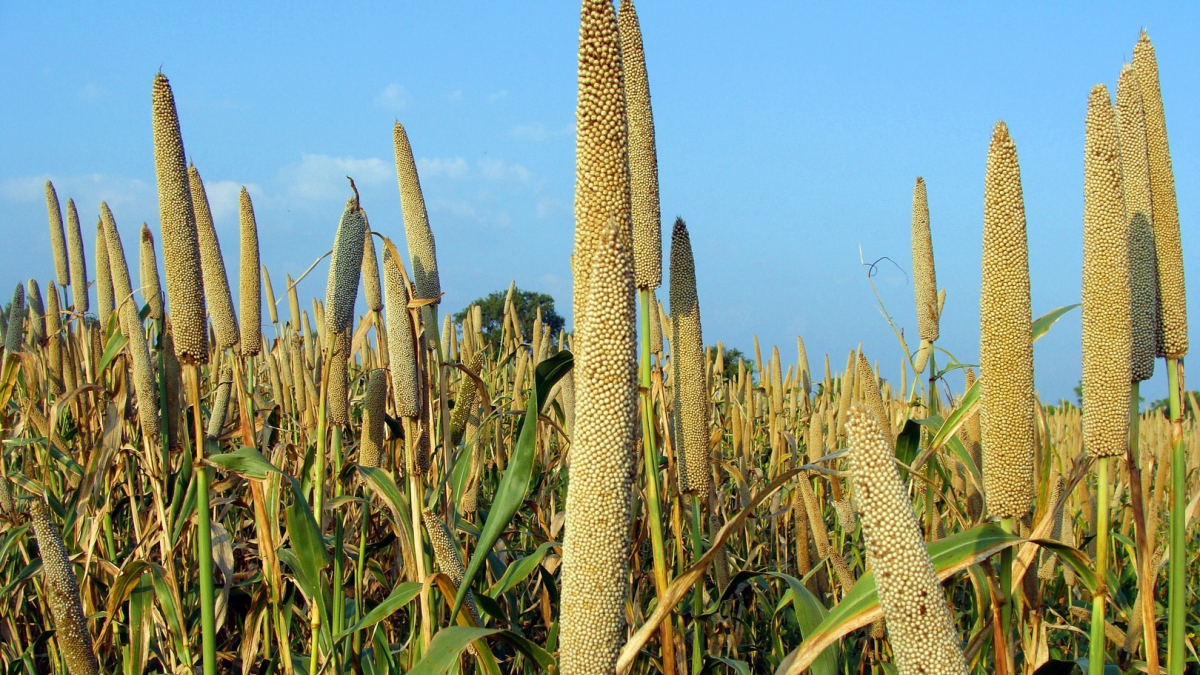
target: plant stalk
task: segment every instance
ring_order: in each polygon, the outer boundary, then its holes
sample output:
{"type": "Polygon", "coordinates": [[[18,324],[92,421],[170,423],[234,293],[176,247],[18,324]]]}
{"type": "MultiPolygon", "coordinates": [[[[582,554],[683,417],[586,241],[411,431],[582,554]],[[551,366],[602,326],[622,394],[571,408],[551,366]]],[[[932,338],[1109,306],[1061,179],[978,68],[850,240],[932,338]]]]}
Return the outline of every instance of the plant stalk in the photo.
{"type": "MultiPolygon", "coordinates": [[[[1106,582],[1110,518],[1109,507],[1109,483],[1110,457],[1099,457],[1097,463],[1097,531],[1095,568],[1098,581],[1098,589],[1093,595],[1089,648],[1089,675],[1103,675],[1105,666],[1105,603],[1108,593],[1106,582]]],[[[1141,486],[1130,486],[1136,489],[1141,486]]]]}
{"type": "Polygon", "coordinates": [[[1185,640],[1187,607],[1185,603],[1186,588],[1185,509],[1186,458],[1184,445],[1181,408],[1182,386],[1182,365],[1179,360],[1168,358],[1167,365],[1169,395],[1168,400],[1172,447],[1171,464],[1171,494],[1168,579],[1169,585],[1168,664],[1170,675],[1183,675],[1186,657],[1185,640]]]}
{"type": "Polygon", "coordinates": [[[215,602],[214,594],[209,491],[211,479],[210,469],[204,464],[205,448],[205,438],[201,414],[200,391],[200,366],[194,362],[188,364],[186,370],[193,410],[193,434],[196,456],[197,514],[198,518],[197,533],[197,554],[200,591],[202,642],[202,658],[204,675],[216,675],[215,602]]]}

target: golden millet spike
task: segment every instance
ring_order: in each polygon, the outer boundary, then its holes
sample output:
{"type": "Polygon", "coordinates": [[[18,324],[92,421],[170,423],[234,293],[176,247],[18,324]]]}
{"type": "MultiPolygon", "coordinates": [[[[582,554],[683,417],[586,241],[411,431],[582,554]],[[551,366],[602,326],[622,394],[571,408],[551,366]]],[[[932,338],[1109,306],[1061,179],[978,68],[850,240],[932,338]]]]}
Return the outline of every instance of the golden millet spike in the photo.
{"type": "Polygon", "coordinates": [[[380,281],[380,275],[377,256],[369,224],[365,230],[363,249],[363,257],[361,267],[361,275],[368,311],[373,312],[383,311],[384,306],[380,281]]]}
{"type": "Polygon", "coordinates": [[[47,208],[50,239],[57,283],[61,286],[67,286],[70,282],[70,274],[68,261],[64,228],[60,205],[56,191],[51,181],[47,180],[45,184],[45,195],[47,208]]]}
{"type": "Polygon", "coordinates": [[[420,414],[420,405],[414,336],[411,316],[408,309],[408,293],[396,260],[391,255],[390,251],[385,249],[383,259],[383,273],[389,358],[395,411],[398,416],[414,418],[420,414]]]}
{"type": "Polygon", "coordinates": [[[1129,244],[1122,193],[1120,153],[1117,124],[1107,88],[1099,83],[1093,88],[1089,99],[1086,126],[1084,165],[1083,271],[1082,292],[1082,357],[1083,427],[1084,447],[1095,457],[1124,456],[1128,441],[1131,370],[1131,342],[1129,244]]]}
{"type": "Polygon", "coordinates": [[[1015,145],[1004,122],[997,122],[993,132],[986,168],[982,267],[980,368],[982,377],[980,417],[984,488],[989,513],[1002,518],[1021,517],[1029,510],[1033,495],[1033,430],[1034,416],[1032,326],[1025,217],[1019,167],[1015,145]]]}
{"type": "Polygon", "coordinates": [[[705,378],[705,360],[694,264],[688,231],[683,219],[676,219],[673,229],[670,257],[670,278],[669,299],[671,310],[672,331],[674,336],[672,362],[675,373],[674,394],[681,438],[675,443],[682,460],[677,463],[680,492],[707,496],[711,483],[708,446],[709,436],[709,413],[708,390],[705,378]]]}
{"type": "Polygon", "coordinates": [[[861,387],[862,393],[862,402],[875,417],[889,444],[893,444],[894,436],[892,432],[890,416],[885,405],[878,386],[874,372],[864,354],[859,353],[857,360],[857,380],[861,387]]]}
{"type": "Polygon", "coordinates": [[[102,223],[98,221],[95,242],[97,312],[102,331],[107,331],[111,314],[114,308],[115,299],[112,284],[110,264],[105,236],[102,223]]]}
{"type": "Polygon", "coordinates": [[[939,338],[939,319],[938,294],[931,236],[926,184],[922,177],[917,177],[914,189],[912,209],[912,247],[914,287],[919,334],[923,343],[933,343],[939,338]]]}
{"type": "Polygon", "coordinates": [[[411,146],[406,131],[400,122],[396,120],[393,133],[397,174],[405,232],[413,274],[413,284],[417,298],[439,300],[441,293],[436,256],[436,245],[430,225],[411,146]]]}
{"type": "Polygon", "coordinates": [[[78,586],[72,566],[67,556],[60,531],[53,521],[49,507],[39,499],[30,502],[29,510],[42,564],[47,604],[51,610],[55,635],[68,670],[73,675],[99,675],[99,665],[94,652],[92,640],[83,611],[78,586]]]}
{"type": "Polygon", "coordinates": [[[366,390],[363,401],[363,431],[360,443],[359,456],[359,464],[366,467],[383,468],[384,419],[387,391],[386,369],[378,368],[372,370],[368,376],[366,390]]]}
{"type": "Polygon", "coordinates": [[[654,125],[642,37],[638,18],[632,0],[621,0],[618,18],[628,135],[629,192],[630,190],[636,287],[640,289],[656,289],[662,282],[662,243],[660,206],[654,125]]]}
{"type": "Polygon", "coordinates": [[[46,334],[45,309],[39,285],[36,280],[31,278],[27,281],[26,286],[27,303],[29,311],[29,327],[31,344],[40,347],[46,343],[46,334]]]}
{"type": "Polygon", "coordinates": [[[152,121],[164,266],[166,271],[167,298],[173,320],[176,355],[182,361],[204,364],[208,359],[208,340],[204,288],[196,223],[184,151],[173,94],[167,78],[160,72],[155,77],[152,93],[152,121]]]}
{"type": "MultiPolygon", "coordinates": [[[[451,425],[452,445],[457,446],[461,440],[469,417],[476,405],[477,388],[474,379],[462,373],[451,417],[451,425]]],[[[468,369],[477,375],[481,372],[483,360],[483,352],[476,352],[467,365],[468,369]]]]}
{"type": "Polygon", "coordinates": [[[126,348],[132,362],[140,425],[144,436],[153,444],[157,443],[160,431],[158,388],[154,377],[149,348],[145,339],[138,305],[134,299],[128,266],[121,239],[111,212],[106,203],[101,202],[101,222],[103,229],[103,239],[106,243],[106,256],[111,277],[110,283],[118,303],[117,307],[119,327],[127,341],[126,348]]]}
{"type": "Polygon", "coordinates": [[[165,363],[165,377],[167,381],[166,412],[168,441],[170,449],[176,449],[180,447],[179,432],[179,424],[181,419],[182,409],[181,395],[183,386],[180,362],[176,355],[174,343],[172,322],[169,317],[165,321],[165,330],[163,334],[162,350],[165,363]]]}
{"type": "Polygon", "coordinates": [[[86,259],[80,223],[75,205],[72,199],[68,199],[67,208],[67,240],[69,256],[70,286],[73,310],[80,315],[86,314],[89,309],[89,300],[86,259]]]}
{"type": "Polygon", "coordinates": [[[1118,80],[1116,102],[1126,223],[1128,228],[1131,301],[1132,351],[1132,381],[1143,381],[1153,376],[1155,359],[1158,352],[1159,325],[1157,257],[1151,220],[1153,213],[1149,163],[1146,139],[1145,118],[1136,71],[1131,64],[1124,64],[1118,80]]]}
{"type": "Polygon", "coordinates": [[[239,195],[240,261],[239,268],[239,305],[241,328],[240,332],[241,352],[243,356],[253,356],[260,353],[262,345],[261,318],[262,298],[260,268],[259,241],[256,222],[252,201],[246,187],[241,187],[239,195]]]}
{"type": "Polygon", "coordinates": [[[265,265],[260,265],[260,269],[262,273],[262,279],[266,296],[269,317],[273,324],[278,324],[278,314],[276,302],[276,297],[274,294],[268,271],[265,265]]]}
{"type": "MultiPolygon", "coordinates": [[[[422,513],[424,523],[427,530],[438,567],[458,586],[462,584],[465,577],[465,569],[460,552],[449,527],[427,507],[422,513]]],[[[482,626],[480,615],[474,597],[473,591],[468,590],[464,604],[468,609],[477,626],[482,626]]]]}
{"type": "Polygon", "coordinates": [[[348,362],[350,355],[351,330],[347,329],[341,332],[329,335],[334,344],[329,354],[330,362],[328,390],[328,410],[330,423],[335,426],[344,426],[349,423],[348,412],[348,362]]]}
{"type": "Polygon", "coordinates": [[[232,372],[226,367],[221,370],[220,378],[214,394],[206,435],[210,439],[216,439],[220,437],[228,410],[232,385],[232,372]]]}
{"type": "Polygon", "coordinates": [[[6,357],[23,352],[25,309],[25,290],[23,284],[16,284],[12,301],[8,309],[7,324],[5,334],[5,341],[6,357]]]}
{"type": "Polygon", "coordinates": [[[159,321],[165,317],[164,312],[163,297],[160,284],[153,236],[147,225],[143,222],[140,237],[139,254],[140,292],[143,299],[150,307],[149,316],[152,320],[159,321]]]}
{"type": "Polygon", "coordinates": [[[202,179],[196,167],[192,165],[187,169],[197,232],[205,295],[218,345],[222,349],[235,347],[240,340],[237,318],[234,312],[232,297],[228,281],[227,273],[202,179]]]}
{"type": "Polygon", "coordinates": [[[1153,224],[1158,266],[1158,280],[1161,316],[1160,355],[1169,358],[1180,358],[1188,352],[1187,320],[1183,262],[1176,194],[1155,52],[1147,33],[1143,30],[1133,51],[1133,66],[1136,72],[1144,111],[1152,196],[1153,224]]]}
{"type": "Polygon", "coordinates": [[[289,273],[285,278],[287,290],[290,320],[293,332],[298,333],[301,331],[301,323],[298,296],[295,286],[295,282],[291,277],[289,273]]]}
{"type": "Polygon", "coordinates": [[[55,396],[61,395],[66,390],[63,375],[63,353],[61,313],[60,300],[56,284],[52,281],[47,284],[46,302],[47,360],[47,367],[50,393],[55,396]]]}
{"type": "Polygon", "coordinates": [[[336,231],[326,288],[325,315],[325,329],[328,336],[338,333],[349,332],[353,325],[355,303],[357,296],[363,257],[364,239],[366,231],[366,221],[364,212],[356,199],[349,199],[336,231]]]}
{"type": "MultiPolygon", "coordinates": [[[[589,294],[584,310],[588,314],[575,367],[575,424],[565,512],[565,533],[562,569],[560,662],[562,674],[612,672],[625,634],[625,601],[628,591],[631,506],[629,497],[634,473],[634,435],[637,397],[636,368],[637,353],[632,246],[628,223],[614,220],[598,236],[591,264],[589,294]]],[[[584,30],[607,14],[613,20],[611,3],[588,2],[584,8],[584,30]]]]}
{"type": "Polygon", "coordinates": [[[860,404],[850,410],[846,428],[854,490],[868,558],[876,580],[878,594],[898,670],[903,675],[966,675],[967,671],[960,640],[939,581],[932,566],[906,487],[895,466],[895,457],[873,414],[860,404]]]}

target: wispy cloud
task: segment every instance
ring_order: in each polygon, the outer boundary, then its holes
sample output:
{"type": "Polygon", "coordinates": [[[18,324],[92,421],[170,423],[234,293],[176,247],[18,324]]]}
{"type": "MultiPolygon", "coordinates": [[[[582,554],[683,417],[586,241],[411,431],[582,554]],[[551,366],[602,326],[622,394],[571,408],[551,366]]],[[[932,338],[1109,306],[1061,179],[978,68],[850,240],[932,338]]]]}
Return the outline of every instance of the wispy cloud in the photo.
{"type": "Polygon", "coordinates": [[[517,182],[524,183],[528,181],[531,175],[529,170],[518,164],[509,164],[500,159],[484,157],[478,160],[477,164],[481,176],[487,180],[497,182],[517,182]]]}
{"type": "Polygon", "coordinates": [[[504,99],[507,95],[507,90],[500,90],[487,95],[487,102],[492,103],[504,99]]]}
{"type": "MultiPolygon", "coordinates": [[[[205,184],[205,190],[216,225],[221,229],[236,228],[242,184],[235,181],[223,180],[205,184]]],[[[261,207],[265,201],[263,189],[258,184],[246,184],[246,188],[256,206],[261,207]]]]}
{"type": "Polygon", "coordinates": [[[558,216],[566,216],[572,213],[570,206],[562,200],[552,197],[543,197],[538,200],[536,208],[536,214],[539,219],[543,219],[558,216]]]}
{"type": "Polygon", "coordinates": [[[473,218],[477,216],[477,212],[475,208],[469,201],[460,199],[437,199],[431,203],[429,207],[431,212],[436,213],[442,213],[461,218],[473,218]]]}
{"type": "Polygon", "coordinates": [[[520,125],[511,129],[509,133],[513,137],[542,142],[554,137],[558,137],[570,135],[573,131],[573,126],[571,125],[555,129],[549,129],[544,125],[540,123],[534,124],[520,125]]]}
{"type": "Polygon", "coordinates": [[[97,173],[70,176],[56,176],[49,174],[37,176],[10,178],[0,183],[0,194],[5,200],[16,202],[45,200],[44,184],[48,179],[53,182],[60,199],[64,202],[69,198],[73,198],[82,213],[98,207],[100,201],[106,201],[115,211],[119,207],[148,200],[154,197],[150,185],[143,180],[97,173]]]}
{"type": "Polygon", "coordinates": [[[429,158],[423,157],[416,160],[418,171],[422,178],[442,177],[457,179],[467,176],[469,172],[469,166],[466,160],[460,156],[452,158],[443,158],[437,157],[429,158]]]}
{"type": "Polygon", "coordinates": [[[403,86],[397,83],[390,83],[383,88],[376,98],[376,103],[381,106],[390,110],[398,111],[407,109],[411,103],[411,99],[409,94],[403,86]]]}
{"type": "Polygon", "coordinates": [[[339,199],[349,195],[349,187],[346,177],[352,177],[358,184],[370,185],[383,183],[393,175],[390,164],[379,158],[334,157],[321,154],[304,154],[300,163],[286,167],[279,172],[291,195],[306,199],[339,199]]]}
{"type": "Polygon", "coordinates": [[[105,91],[100,87],[93,83],[89,83],[80,88],[76,96],[82,100],[91,101],[97,100],[105,96],[105,91]]]}

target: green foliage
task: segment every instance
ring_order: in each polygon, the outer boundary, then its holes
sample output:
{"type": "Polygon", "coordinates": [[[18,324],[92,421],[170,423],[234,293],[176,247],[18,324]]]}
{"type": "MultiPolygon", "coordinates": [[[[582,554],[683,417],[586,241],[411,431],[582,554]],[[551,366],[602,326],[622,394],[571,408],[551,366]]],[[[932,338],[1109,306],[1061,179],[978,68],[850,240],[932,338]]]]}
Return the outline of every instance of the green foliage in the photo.
{"type": "MultiPolygon", "coordinates": [[[[537,309],[541,309],[543,325],[549,326],[553,335],[565,326],[565,320],[556,312],[554,299],[547,294],[513,288],[512,300],[524,340],[530,340],[537,309]]],[[[453,315],[454,322],[461,323],[471,306],[477,305],[481,307],[482,321],[481,329],[486,340],[490,342],[497,342],[501,337],[503,325],[505,302],[509,292],[505,289],[493,293],[469,303],[467,307],[453,315]]]]}

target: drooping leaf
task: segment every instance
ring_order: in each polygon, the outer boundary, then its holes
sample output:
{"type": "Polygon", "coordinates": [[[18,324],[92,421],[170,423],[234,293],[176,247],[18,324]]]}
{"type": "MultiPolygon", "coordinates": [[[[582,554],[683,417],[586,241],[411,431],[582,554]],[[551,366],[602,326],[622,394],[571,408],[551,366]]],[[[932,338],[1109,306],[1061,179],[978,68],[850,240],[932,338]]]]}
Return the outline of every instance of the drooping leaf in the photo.
{"type": "Polygon", "coordinates": [[[373,608],[355,624],[344,630],[336,636],[336,641],[340,641],[347,636],[359,631],[370,627],[381,621],[412,601],[420,594],[421,584],[417,582],[406,582],[398,585],[386,599],[373,608]]]}
{"type": "Polygon", "coordinates": [[[208,461],[221,467],[226,470],[250,479],[263,480],[271,473],[284,474],[270,463],[256,448],[244,446],[232,452],[215,454],[208,457],[208,461]]]}

